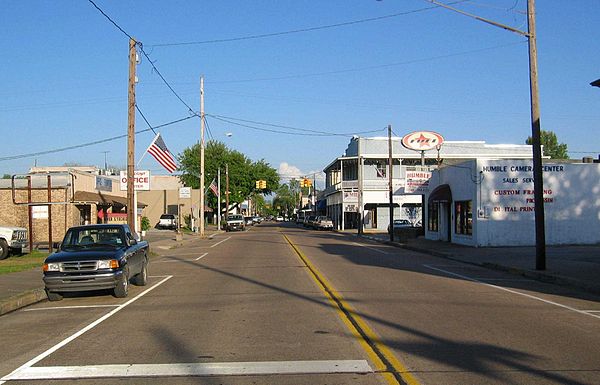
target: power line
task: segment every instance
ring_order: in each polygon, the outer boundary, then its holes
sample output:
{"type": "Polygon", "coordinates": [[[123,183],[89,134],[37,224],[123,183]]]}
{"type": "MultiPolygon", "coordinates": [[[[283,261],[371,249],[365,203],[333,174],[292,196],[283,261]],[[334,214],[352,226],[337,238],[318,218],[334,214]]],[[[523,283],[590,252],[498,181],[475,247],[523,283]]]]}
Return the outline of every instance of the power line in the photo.
{"type": "Polygon", "coordinates": [[[211,140],[214,140],[214,137],[212,133],[207,119],[206,118],[206,113],[203,119],[206,125],[207,131],[211,140]]]}
{"type": "Polygon", "coordinates": [[[87,0],[104,16],[119,30],[126,36],[130,39],[135,41],[135,39],[122,28],[109,16],[98,6],[91,0],[87,0]]]}
{"type": "Polygon", "coordinates": [[[156,136],[157,134],[156,132],[145,116],[142,112],[136,102],[135,107],[136,109],[148,126],[152,131],[156,136]]]}
{"type": "MultiPolygon", "coordinates": [[[[0,157],[0,162],[3,161],[19,159],[37,156],[44,155],[72,150],[95,145],[112,141],[124,138],[129,135],[126,134],[116,136],[95,141],[81,144],[49,150],[39,152],[16,155],[4,157],[0,157]]],[[[192,118],[196,116],[189,116],[184,118],[183,118],[166,123],[146,129],[136,131],[136,134],[147,132],[159,128],[175,124],[192,118]]]]}
{"type": "MultiPolygon", "coordinates": [[[[417,13],[439,8],[441,6],[431,6],[414,10],[401,12],[393,14],[344,22],[320,26],[292,30],[270,33],[251,35],[229,38],[217,39],[200,41],[161,43],[152,45],[152,47],[166,47],[190,45],[198,45],[220,43],[239,41],[246,40],[266,38],[270,37],[309,32],[320,30],[329,29],[382,20],[417,13]]],[[[468,0],[460,0],[448,4],[456,4],[464,2],[468,0]]]]}
{"type": "Polygon", "coordinates": [[[205,115],[228,123],[250,128],[270,132],[294,135],[315,136],[343,136],[345,137],[360,134],[379,132],[384,129],[380,129],[367,131],[347,133],[337,133],[307,129],[275,124],[261,122],[224,116],[220,115],[207,114],[205,115]],[[260,128],[236,122],[241,122],[255,124],[272,127],[304,132],[305,133],[297,133],[275,130],[260,128]]]}
{"type": "Polygon", "coordinates": [[[143,44],[135,39],[120,26],[96,4],[92,0],[88,0],[100,13],[120,31],[131,40],[133,40],[141,52],[145,56],[155,72],[156,72],[163,82],[169,89],[177,98],[180,102],[186,106],[191,114],[196,115],[192,108],[185,102],[167,81],[146,52],[143,48],[143,44]]]}

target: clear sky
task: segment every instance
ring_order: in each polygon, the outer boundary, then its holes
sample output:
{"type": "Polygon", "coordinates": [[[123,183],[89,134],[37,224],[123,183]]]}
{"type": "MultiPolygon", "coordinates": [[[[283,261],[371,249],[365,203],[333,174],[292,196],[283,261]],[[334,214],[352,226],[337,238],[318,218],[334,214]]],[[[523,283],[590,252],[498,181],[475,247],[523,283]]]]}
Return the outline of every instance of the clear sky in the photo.
{"type": "MultiPolygon", "coordinates": [[[[142,43],[145,52],[183,102],[168,89],[143,54],[138,68],[137,104],[153,127],[190,116],[187,104],[196,112],[200,111],[200,76],[205,76],[205,110],[208,122],[207,139],[216,139],[256,160],[264,159],[283,174],[298,176],[321,170],[344,151],[353,132],[363,136],[385,136],[388,123],[399,137],[416,130],[434,130],[449,140],[482,140],[492,144],[522,144],[531,133],[529,91],[528,49],[526,38],[439,7],[423,0],[276,0],[133,1],[93,0],[127,33],[142,43]],[[307,130],[338,135],[316,134],[307,130]]],[[[81,145],[127,134],[128,39],[87,0],[2,0],[0,94],[0,174],[25,174],[32,165],[59,166],[68,163],[103,166],[105,154],[109,165],[126,166],[126,137],[90,146],[81,145]],[[72,146],[76,149],[24,157],[19,156],[72,146]]],[[[561,142],[567,143],[572,159],[600,154],[600,89],[588,84],[600,77],[599,0],[538,0],[536,4],[540,99],[542,129],[554,131],[561,142]]],[[[477,0],[453,3],[456,8],[526,31],[526,0],[477,0]]],[[[172,153],[177,154],[200,139],[200,120],[196,117],[158,129],[172,153]]],[[[154,136],[151,131],[136,135],[136,160],[142,155],[154,136]]],[[[158,174],[167,172],[147,154],[138,166],[158,174]]],[[[148,128],[137,113],[136,130],[148,128]]]]}

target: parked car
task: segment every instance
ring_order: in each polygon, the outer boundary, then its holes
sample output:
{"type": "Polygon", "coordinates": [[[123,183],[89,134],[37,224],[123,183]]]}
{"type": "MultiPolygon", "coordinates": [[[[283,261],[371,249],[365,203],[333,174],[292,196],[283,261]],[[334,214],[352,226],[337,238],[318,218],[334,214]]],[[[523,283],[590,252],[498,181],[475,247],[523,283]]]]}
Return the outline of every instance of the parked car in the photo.
{"type": "Polygon", "coordinates": [[[144,287],[147,283],[147,276],[149,244],[145,241],[137,241],[127,224],[103,224],[72,227],[67,231],[58,251],[47,257],[43,265],[43,279],[47,296],[50,301],[57,301],[62,299],[65,292],[77,292],[95,290],[111,289],[115,297],[122,298],[127,297],[130,280],[136,285],[144,287]]]}
{"type": "Polygon", "coordinates": [[[158,223],[157,228],[162,229],[169,229],[176,230],[177,228],[177,219],[175,215],[171,214],[162,214],[160,218],[158,223]]]}
{"type": "Polygon", "coordinates": [[[284,217],[282,216],[277,216],[275,220],[278,222],[280,222],[284,221],[284,217]]]}
{"type": "MultiPolygon", "coordinates": [[[[413,227],[409,220],[405,219],[395,219],[393,222],[393,228],[394,230],[402,228],[408,228],[413,227]]],[[[388,225],[387,228],[388,234],[390,231],[390,225],[388,225]]]]}
{"type": "Polygon", "coordinates": [[[315,219],[316,221],[316,216],[314,215],[308,215],[310,216],[305,216],[304,224],[303,222],[304,227],[313,227],[314,225],[315,219]]]}
{"type": "Polygon", "coordinates": [[[333,222],[330,217],[324,216],[317,216],[314,222],[314,228],[318,229],[319,230],[333,230],[333,222]]]}
{"type": "Polygon", "coordinates": [[[245,225],[248,226],[253,226],[255,222],[254,221],[252,216],[246,216],[245,218],[244,216],[245,225]]]}
{"type": "Polygon", "coordinates": [[[227,232],[237,230],[244,231],[245,229],[245,221],[243,216],[239,214],[232,214],[234,215],[229,215],[225,224],[225,229],[227,232]]]}
{"type": "Polygon", "coordinates": [[[22,254],[23,248],[27,246],[28,240],[27,233],[27,229],[19,227],[0,226],[0,260],[4,259],[8,257],[9,253],[18,255],[22,254]]]}

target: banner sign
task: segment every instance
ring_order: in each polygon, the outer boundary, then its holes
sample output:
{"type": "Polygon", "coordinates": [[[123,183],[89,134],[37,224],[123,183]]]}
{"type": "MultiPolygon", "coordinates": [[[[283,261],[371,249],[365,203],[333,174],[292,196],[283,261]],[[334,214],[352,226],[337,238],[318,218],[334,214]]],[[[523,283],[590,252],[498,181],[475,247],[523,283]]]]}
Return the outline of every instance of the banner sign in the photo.
{"type": "Polygon", "coordinates": [[[112,179],[101,176],[96,176],[95,181],[95,189],[99,191],[112,192],[112,179]]]}
{"type": "Polygon", "coordinates": [[[428,171],[406,171],[405,186],[405,194],[425,194],[428,190],[429,181],[431,177],[432,173],[428,171]]]}

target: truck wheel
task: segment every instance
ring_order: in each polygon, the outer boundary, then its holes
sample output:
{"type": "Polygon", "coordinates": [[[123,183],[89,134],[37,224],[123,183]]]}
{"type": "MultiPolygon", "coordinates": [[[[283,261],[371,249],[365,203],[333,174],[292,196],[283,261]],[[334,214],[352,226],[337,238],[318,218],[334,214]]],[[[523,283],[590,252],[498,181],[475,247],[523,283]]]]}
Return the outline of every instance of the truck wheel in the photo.
{"type": "Polygon", "coordinates": [[[53,302],[55,301],[59,301],[63,299],[63,297],[60,293],[56,292],[51,292],[46,289],[46,292],[48,300],[53,302]]]}
{"type": "Polygon", "coordinates": [[[113,291],[113,296],[117,298],[123,298],[127,297],[128,293],[129,283],[129,273],[127,268],[125,268],[122,273],[119,280],[116,285],[113,291]]]}
{"type": "Polygon", "coordinates": [[[2,239],[0,239],[0,260],[5,259],[8,255],[9,250],[8,247],[6,240],[2,239]]]}
{"type": "Polygon", "coordinates": [[[23,253],[22,248],[13,248],[11,254],[16,256],[20,256],[24,254],[23,253]]]}
{"type": "Polygon", "coordinates": [[[132,282],[137,286],[146,286],[147,284],[147,262],[145,259],[142,265],[142,267],[141,272],[134,276],[132,282]]]}

